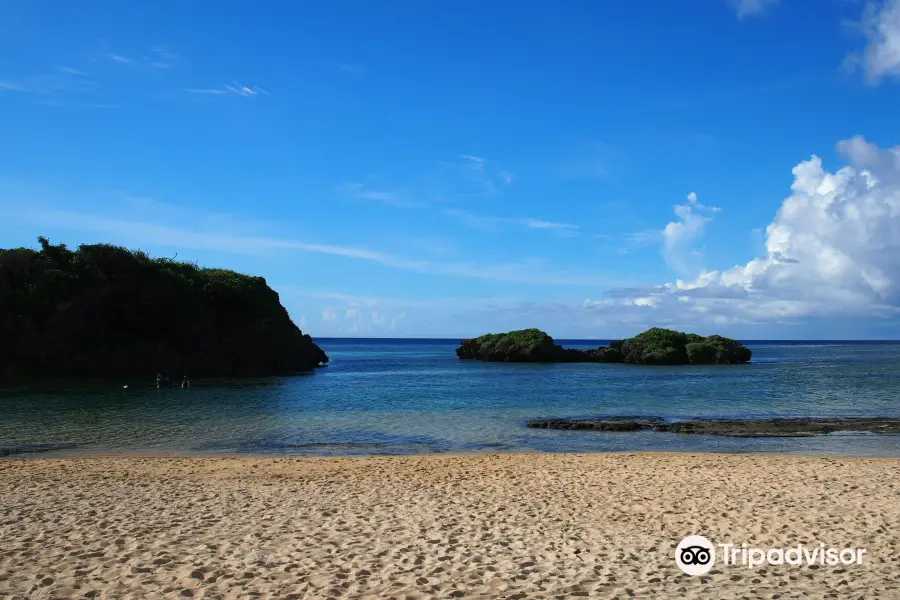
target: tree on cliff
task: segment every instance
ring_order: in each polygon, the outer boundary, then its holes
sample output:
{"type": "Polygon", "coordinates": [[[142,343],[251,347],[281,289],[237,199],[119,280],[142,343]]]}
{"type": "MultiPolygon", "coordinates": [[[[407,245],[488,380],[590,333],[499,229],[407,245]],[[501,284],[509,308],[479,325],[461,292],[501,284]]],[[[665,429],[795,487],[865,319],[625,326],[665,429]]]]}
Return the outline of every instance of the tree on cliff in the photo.
{"type": "Polygon", "coordinates": [[[0,376],[44,375],[49,376],[144,376],[151,380],[159,370],[177,376],[278,375],[307,370],[329,361],[325,353],[291,321],[276,292],[268,287],[264,278],[244,275],[227,270],[203,268],[166,258],[151,259],[146,253],[106,244],[82,245],[74,252],[41,236],[39,251],[26,248],[0,250],[0,376]]]}

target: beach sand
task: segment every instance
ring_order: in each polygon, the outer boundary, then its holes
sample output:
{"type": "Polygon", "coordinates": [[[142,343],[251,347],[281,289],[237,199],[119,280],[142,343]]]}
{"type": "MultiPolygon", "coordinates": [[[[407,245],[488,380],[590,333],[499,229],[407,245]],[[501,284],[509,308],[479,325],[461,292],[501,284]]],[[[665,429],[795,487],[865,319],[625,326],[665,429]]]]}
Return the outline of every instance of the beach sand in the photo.
{"type": "Polygon", "coordinates": [[[603,598],[900,598],[900,460],[760,455],[668,454],[502,454],[498,455],[308,459],[94,457],[0,461],[0,598],[566,598],[576,596],[603,598]],[[805,545],[867,548],[862,566],[771,566],[755,568],[717,565],[706,577],[683,575],[674,562],[675,546],[684,536],[700,533],[716,543],[744,543],[763,548],[805,545]]]}

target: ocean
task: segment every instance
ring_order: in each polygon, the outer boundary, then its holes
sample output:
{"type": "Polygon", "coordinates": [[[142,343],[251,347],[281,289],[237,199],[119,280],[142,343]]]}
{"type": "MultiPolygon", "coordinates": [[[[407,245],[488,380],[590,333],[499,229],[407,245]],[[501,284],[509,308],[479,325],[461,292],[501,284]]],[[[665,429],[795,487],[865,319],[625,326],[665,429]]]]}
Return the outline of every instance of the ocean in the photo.
{"type": "MultiPolygon", "coordinates": [[[[302,376],[216,382],[195,381],[192,388],[155,389],[155,372],[142,381],[60,382],[0,387],[0,455],[35,456],[123,453],[177,454],[338,455],[457,453],[493,451],[595,452],[645,451],[787,453],[827,455],[900,456],[900,436],[841,433],[809,438],[744,438],[641,432],[557,431],[525,428],[528,419],[556,417],[637,416],[670,418],[850,417],[859,416],[900,417],[900,342],[744,342],[754,353],[750,365],[655,367],[614,364],[511,364],[459,361],[454,354],[459,340],[415,339],[316,339],[332,359],[329,366],[302,376]]],[[[586,348],[608,343],[604,340],[559,340],[564,346],[586,348]]],[[[180,381],[182,373],[173,373],[173,384],[180,381]]]]}

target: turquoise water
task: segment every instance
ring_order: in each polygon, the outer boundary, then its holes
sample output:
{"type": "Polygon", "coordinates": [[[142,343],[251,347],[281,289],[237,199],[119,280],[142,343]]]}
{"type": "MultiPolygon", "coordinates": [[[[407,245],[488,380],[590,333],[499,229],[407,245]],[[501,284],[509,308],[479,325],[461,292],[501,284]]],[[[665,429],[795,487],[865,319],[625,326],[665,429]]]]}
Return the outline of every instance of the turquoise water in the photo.
{"type": "MultiPolygon", "coordinates": [[[[527,429],[525,420],[544,417],[655,416],[670,418],[716,417],[859,416],[900,417],[900,343],[801,343],[749,342],[754,360],[748,365],[668,367],[586,364],[488,364],[455,359],[456,340],[324,340],[318,340],[333,362],[311,375],[227,383],[196,382],[193,388],[154,389],[155,373],[149,373],[146,382],[59,383],[0,389],[0,450],[47,444],[66,454],[123,452],[339,455],[490,451],[683,451],[770,452],[900,456],[900,436],[836,434],[814,438],[749,439],[645,432],[613,433],[527,429]]],[[[602,341],[562,342],[569,347],[596,347],[602,341]]]]}

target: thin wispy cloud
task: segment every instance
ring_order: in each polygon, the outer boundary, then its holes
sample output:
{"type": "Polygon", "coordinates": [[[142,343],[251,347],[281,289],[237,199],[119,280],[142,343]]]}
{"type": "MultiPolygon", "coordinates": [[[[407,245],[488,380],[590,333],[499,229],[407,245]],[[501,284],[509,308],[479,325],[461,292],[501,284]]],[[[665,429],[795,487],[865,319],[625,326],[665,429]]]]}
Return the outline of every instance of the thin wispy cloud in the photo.
{"type": "Polygon", "coordinates": [[[90,91],[95,87],[93,82],[80,75],[74,75],[64,71],[58,71],[28,77],[18,80],[0,79],[0,92],[10,92],[40,94],[71,93],[82,93],[90,91]]]}
{"type": "Polygon", "coordinates": [[[534,218],[496,217],[477,215],[468,211],[457,209],[446,209],[444,213],[459,220],[469,226],[490,231],[496,230],[505,226],[517,226],[529,229],[553,231],[561,235],[570,236],[576,235],[579,226],[567,223],[555,222],[534,218]]]}
{"type": "Polygon", "coordinates": [[[609,285],[612,281],[592,269],[590,273],[572,272],[550,267],[544,260],[528,259],[507,263],[487,264],[480,260],[471,262],[443,262],[407,257],[364,247],[277,238],[263,235],[254,236],[217,230],[189,229],[153,222],[66,210],[25,208],[10,204],[6,209],[0,205],[0,214],[9,219],[21,220],[32,226],[46,228],[62,228],[68,231],[101,232],[110,237],[112,242],[133,246],[161,246],[254,255],[262,255],[274,251],[293,251],[327,255],[368,262],[386,267],[432,276],[440,275],[536,285],[567,285],[578,286],[609,285]]]}
{"type": "Polygon", "coordinates": [[[502,169],[496,169],[491,161],[482,157],[464,154],[460,156],[463,172],[467,175],[468,179],[488,195],[501,195],[504,189],[513,183],[515,176],[512,172],[502,169]]]}
{"type": "Polygon", "coordinates": [[[231,92],[241,96],[248,97],[256,96],[261,94],[264,95],[269,95],[268,92],[255,86],[249,87],[235,82],[224,86],[231,92]]]}
{"type": "Polygon", "coordinates": [[[658,229],[647,228],[626,234],[625,239],[626,243],[633,247],[655,244],[661,242],[663,238],[662,231],[658,229]]]}
{"type": "Polygon", "coordinates": [[[115,53],[109,52],[104,55],[109,60],[121,64],[129,64],[133,63],[133,59],[129,57],[115,53]]]}
{"type": "Polygon", "coordinates": [[[373,189],[359,182],[347,182],[339,186],[339,191],[354,198],[365,201],[373,202],[403,208],[422,208],[423,204],[412,199],[408,193],[402,191],[373,189]]]}
{"type": "Polygon", "coordinates": [[[66,66],[57,66],[57,70],[61,72],[69,75],[78,76],[86,76],[90,75],[87,72],[66,66]]]}
{"type": "Polygon", "coordinates": [[[33,89],[27,86],[23,83],[5,80],[0,80],[0,91],[10,92],[14,92],[27,93],[34,91],[33,89]]]}
{"type": "Polygon", "coordinates": [[[163,69],[168,69],[173,67],[178,58],[176,54],[162,46],[158,45],[151,48],[149,56],[144,57],[144,61],[154,68],[163,69]]]}
{"type": "Polygon", "coordinates": [[[461,304],[465,305],[477,303],[504,303],[512,301],[508,298],[492,297],[459,297],[459,296],[423,299],[379,296],[357,294],[340,291],[309,289],[293,284],[275,285],[281,294],[332,301],[346,306],[358,308],[364,310],[377,310],[385,307],[414,308],[458,308],[461,304]]]}
{"type": "Polygon", "coordinates": [[[358,75],[364,71],[361,67],[345,63],[333,61],[329,63],[329,64],[336,69],[344,73],[354,75],[358,75]]]}
{"type": "Polygon", "coordinates": [[[729,0],[736,12],[738,18],[743,19],[750,16],[758,16],[766,13],[780,1],[778,0],[729,0]]]}
{"type": "Polygon", "coordinates": [[[271,95],[266,90],[253,86],[248,86],[235,82],[218,87],[212,88],[190,88],[185,90],[187,93],[205,95],[235,95],[243,97],[255,97],[261,95],[271,95]]]}

